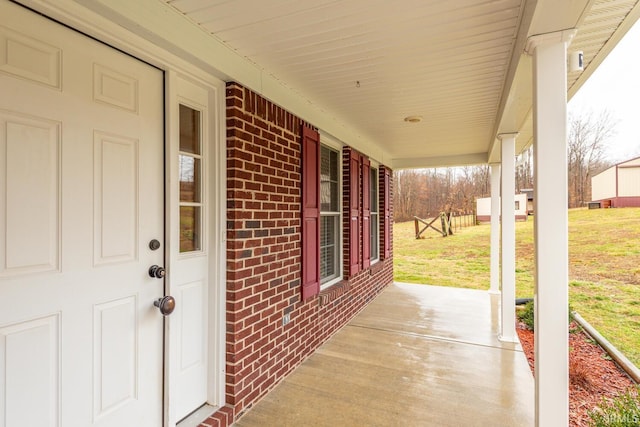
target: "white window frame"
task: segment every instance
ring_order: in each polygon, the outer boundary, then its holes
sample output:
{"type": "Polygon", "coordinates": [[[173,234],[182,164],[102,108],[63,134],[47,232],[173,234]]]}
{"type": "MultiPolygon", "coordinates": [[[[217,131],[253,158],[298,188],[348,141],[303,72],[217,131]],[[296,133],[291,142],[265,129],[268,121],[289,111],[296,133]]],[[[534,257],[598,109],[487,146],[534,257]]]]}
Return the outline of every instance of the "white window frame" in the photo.
{"type": "Polygon", "coordinates": [[[325,132],[320,131],[320,141],[322,145],[332,150],[337,151],[338,155],[338,212],[333,212],[329,213],[320,211],[320,217],[329,215],[337,217],[338,223],[336,241],[336,255],[337,267],[335,277],[321,281],[320,288],[322,291],[343,280],[343,266],[344,262],[343,247],[343,241],[344,237],[343,228],[343,213],[342,215],[343,205],[342,189],[343,181],[343,150],[342,152],[343,145],[341,142],[325,132]]]}
{"type": "MultiPolygon", "coordinates": [[[[381,236],[380,229],[380,174],[379,176],[380,168],[380,164],[373,160],[370,160],[370,170],[372,174],[375,169],[375,194],[377,198],[375,205],[376,207],[376,211],[373,210],[373,202],[371,202],[370,219],[371,231],[375,231],[377,253],[375,255],[371,254],[370,265],[372,265],[380,261],[380,254],[381,250],[380,237],[381,236]],[[376,225],[375,228],[373,218],[375,214],[376,220],[376,225]]],[[[371,191],[374,187],[374,182],[370,179],[370,193],[367,197],[371,197],[371,191]]],[[[372,246],[373,238],[371,238],[370,245],[370,250],[372,246]]]]}

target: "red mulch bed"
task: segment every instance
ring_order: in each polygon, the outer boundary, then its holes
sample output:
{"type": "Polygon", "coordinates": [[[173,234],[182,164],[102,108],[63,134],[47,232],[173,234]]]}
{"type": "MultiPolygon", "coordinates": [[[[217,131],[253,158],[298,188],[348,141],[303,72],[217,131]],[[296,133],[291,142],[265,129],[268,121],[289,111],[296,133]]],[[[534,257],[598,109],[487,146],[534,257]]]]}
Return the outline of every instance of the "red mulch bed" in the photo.
{"type": "MultiPolygon", "coordinates": [[[[577,427],[590,427],[590,418],[587,413],[601,404],[603,397],[612,398],[622,393],[635,384],[613,361],[608,359],[607,353],[583,332],[576,332],[569,335],[569,370],[570,374],[569,397],[569,408],[570,426],[577,427]]],[[[532,372],[534,372],[534,333],[522,323],[518,321],[517,330],[521,344],[529,362],[532,372]]],[[[578,330],[578,326],[573,321],[570,325],[570,331],[578,330]]]]}

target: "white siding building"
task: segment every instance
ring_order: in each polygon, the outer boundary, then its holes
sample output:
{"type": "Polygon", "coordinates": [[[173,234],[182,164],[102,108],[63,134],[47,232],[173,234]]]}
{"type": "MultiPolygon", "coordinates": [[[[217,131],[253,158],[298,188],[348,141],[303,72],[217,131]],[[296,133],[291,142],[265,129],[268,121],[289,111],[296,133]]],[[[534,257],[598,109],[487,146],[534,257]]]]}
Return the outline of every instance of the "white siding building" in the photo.
{"type": "Polygon", "coordinates": [[[600,202],[601,207],[640,207],[640,157],[617,164],[613,166],[592,178],[592,200],[600,202]]]}
{"type": "MultiPolygon", "coordinates": [[[[477,222],[489,222],[491,219],[491,197],[479,198],[476,201],[476,206],[477,222]]],[[[515,219],[525,221],[528,215],[528,210],[527,206],[528,198],[526,193],[524,193],[515,195],[515,219]]]]}

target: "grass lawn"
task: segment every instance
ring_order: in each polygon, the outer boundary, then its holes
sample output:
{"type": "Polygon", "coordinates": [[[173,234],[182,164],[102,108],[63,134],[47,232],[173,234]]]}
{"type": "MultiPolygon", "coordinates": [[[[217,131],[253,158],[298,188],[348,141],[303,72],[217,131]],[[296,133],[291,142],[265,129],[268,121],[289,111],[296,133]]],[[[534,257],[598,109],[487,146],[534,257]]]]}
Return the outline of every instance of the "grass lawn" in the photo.
{"type": "MultiPolygon", "coordinates": [[[[635,208],[619,209],[600,209],[596,210],[578,209],[569,210],[570,305],[639,367],[640,365],[640,209],[635,208]]],[[[413,221],[394,224],[394,277],[396,281],[478,289],[489,289],[490,271],[490,225],[482,225],[458,230],[454,236],[444,238],[431,229],[423,233],[424,239],[415,239],[413,221]]],[[[516,223],[516,297],[533,297],[533,217],[529,221],[516,223]]]]}

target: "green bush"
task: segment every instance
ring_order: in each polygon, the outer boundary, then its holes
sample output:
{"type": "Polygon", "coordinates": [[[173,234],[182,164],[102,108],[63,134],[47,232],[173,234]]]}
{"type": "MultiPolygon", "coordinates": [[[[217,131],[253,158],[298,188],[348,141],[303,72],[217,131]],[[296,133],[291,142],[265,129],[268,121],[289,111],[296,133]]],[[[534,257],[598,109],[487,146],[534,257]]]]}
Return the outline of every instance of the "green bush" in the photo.
{"type": "Polygon", "coordinates": [[[591,426],[596,427],[637,427],[640,423],[640,403],[639,399],[640,393],[640,385],[628,390],[624,393],[609,401],[603,398],[602,405],[589,413],[591,420],[591,426]]]}
{"type": "Polygon", "coordinates": [[[524,323],[530,330],[534,330],[534,301],[530,301],[525,304],[524,309],[518,311],[517,315],[520,321],[524,323]]]}
{"type": "MultiPolygon", "coordinates": [[[[525,304],[523,309],[518,311],[517,314],[518,319],[526,325],[530,330],[534,330],[534,301],[530,301],[525,304]]],[[[570,323],[573,319],[572,313],[573,309],[569,304],[569,313],[568,320],[570,323]]]]}

